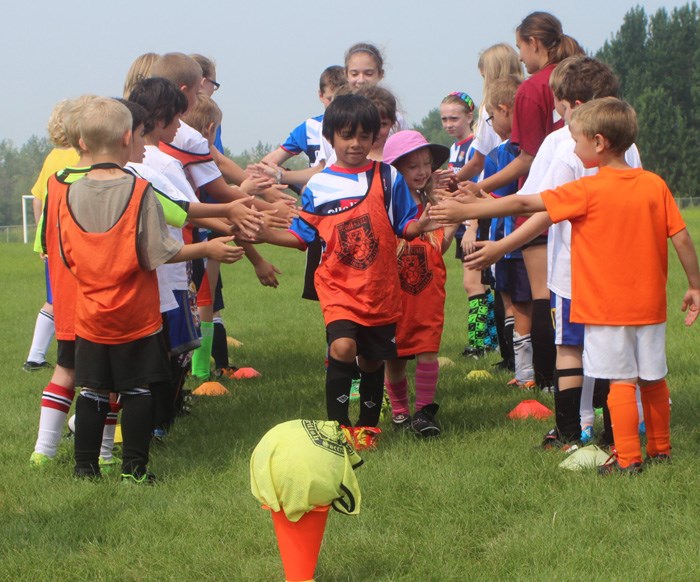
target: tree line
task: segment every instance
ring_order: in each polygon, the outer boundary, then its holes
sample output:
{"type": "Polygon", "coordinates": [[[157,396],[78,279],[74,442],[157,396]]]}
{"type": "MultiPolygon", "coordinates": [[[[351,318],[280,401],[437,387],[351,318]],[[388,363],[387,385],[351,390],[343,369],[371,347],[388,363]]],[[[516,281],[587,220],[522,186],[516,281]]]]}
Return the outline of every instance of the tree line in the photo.
{"type": "MultiPolygon", "coordinates": [[[[611,65],[620,78],[623,97],[634,106],[638,114],[639,134],[637,142],[645,168],[660,174],[677,196],[700,198],[700,166],[697,162],[700,157],[700,15],[696,2],[671,10],[661,9],[649,16],[642,7],[632,8],[625,16],[621,27],[594,56],[611,65]]],[[[29,194],[51,145],[47,138],[34,136],[19,148],[8,140],[0,140],[0,225],[21,223],[21,195],[29,194]]],[[[415,126],[429,141],[450,145],[451,139],[441,128],[439,109],[435,107],[415,126]]],[[[242,165],[256,161],[272,149],[272,145],[260,143],[232,158],[242,165]]],[[[295,160],[294,167],[300,166],[301,160],[295,160]]]]}

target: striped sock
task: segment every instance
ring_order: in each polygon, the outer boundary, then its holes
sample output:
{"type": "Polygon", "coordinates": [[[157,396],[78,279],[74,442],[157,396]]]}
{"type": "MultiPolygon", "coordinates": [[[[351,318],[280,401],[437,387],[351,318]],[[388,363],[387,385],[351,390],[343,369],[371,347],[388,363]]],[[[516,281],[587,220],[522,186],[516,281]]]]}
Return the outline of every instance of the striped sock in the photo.
{"type": "Polygon", "coordinates": [[[390,383],[389,381],[385,381],[385,385],[388,393],[391,404],[393,414],[395,415],[400,413],[407,414],[409,413],[409,404],[407,390],[407,380],[405,377],[397,383],[390,383]]]}
{"type": "Polygon", "coordinates": [[[54,458],[61,439],[63,428],[76,391],[71,387],[63,387],[53,383],[49,383],[44,390],[42,396],[38,435],[34,451],[54,458]]]}
{"type": "Polygon", "coordinates": [[[110,402],[110,410],[107,415],[103,432],[102,442],[100,452],[100,456],[103,460],[108,461],[112,459],[113,454],[114,441],[119,411],[121,410],[121,404],[118,402],[110,402]]]}
{"type": "Polygon", "coordinates": [[[415,407],[416,411],[420,410],[429,404],[433,403],[434,399],[439,372],[439,365],[436,360],[435,362],[424,363],[418,362],[416,366],[416,400],[415,407]]]}
{"type": "Polygon", "coordinates": [[[646,449],[647,455],[651,457],[661,454],[670,454],[671,450],[670,435],[670,394],[666,381],[664,379],[641,388],[641,394],[646,426],[647,444],[646,449]]]}

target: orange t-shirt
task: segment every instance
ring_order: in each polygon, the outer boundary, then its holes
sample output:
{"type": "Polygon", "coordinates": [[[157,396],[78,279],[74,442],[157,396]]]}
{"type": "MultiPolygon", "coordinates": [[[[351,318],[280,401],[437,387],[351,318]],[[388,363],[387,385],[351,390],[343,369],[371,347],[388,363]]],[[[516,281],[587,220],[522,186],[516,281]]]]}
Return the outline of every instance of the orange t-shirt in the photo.
{"type": "Polygon", "coordinates": [[[552,222],[570,220],[572,227],[571,245],[572,261],[572,295],[571,322],[596,325],[650,325],[666,321],[666,287],[668,267],[668,239],[686,227],[669,188],[659,176],[641,169],[616,170],[603,166],[595,176],[585,177],[540,194],[552,222]]]}

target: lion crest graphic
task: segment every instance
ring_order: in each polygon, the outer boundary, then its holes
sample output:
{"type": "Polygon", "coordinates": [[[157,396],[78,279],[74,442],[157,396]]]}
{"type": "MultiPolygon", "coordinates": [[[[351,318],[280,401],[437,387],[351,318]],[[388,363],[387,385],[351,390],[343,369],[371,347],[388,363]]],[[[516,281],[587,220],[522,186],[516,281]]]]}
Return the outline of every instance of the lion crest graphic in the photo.
{"type": "Polygon", "coordinates": [[[433,272],[428,267],[425,247],[419,246],[407,246],[399,258],[399,272],[401,287],[403,291],[413,295],[417,295],[423,291],[431,281],[433,277],[433,272]]]}
{"type": "Polygon", "coordinates": [[[379,244],[374,234],[368,213],[336,225],[339,238],[340,249],[336,252],[339,259],[342,263],[358,270],[365,270],[373,264],[378,256],[379,244]]]}

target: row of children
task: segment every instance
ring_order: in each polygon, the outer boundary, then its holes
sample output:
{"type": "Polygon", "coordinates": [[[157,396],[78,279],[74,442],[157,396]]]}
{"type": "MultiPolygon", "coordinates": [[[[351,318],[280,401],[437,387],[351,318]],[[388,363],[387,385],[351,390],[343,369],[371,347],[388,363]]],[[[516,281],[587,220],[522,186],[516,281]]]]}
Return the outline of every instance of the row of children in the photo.
{"type": "MultiPolygon", "coordinates": [[[[438,377],[437,359],[444,318],[445,268],[442,255],[463,222],[464,285],[470,297],[470,355],[477,355],[498,341],[488,336],[489,286],[498,291],[500,345],[505,367],[514,366],[518,384],[528,387],[536,382],[543,388],[554,385],[554,331],[550,317],[547,245],[561,264],[554,277],[566,281],[568,232],[540,235],[550,224],[540,216],[515,229],[514,220],[480,223],[477,219],[519,213],[449,199],[457,185],[466,198],[485,188],[499,196],[544,190],[584,175],[573,155],[573,141],[567,128],[559,129],[557,110],[566,116],[581,103],[618,92],[616,82],[608,67],[582,56],[577,42],[562,33],[560,21],[546,13],[532,13],[517,28],[516,43],[531,78],[522,83],[517,55],[508,45],[496,45],[482,54],[479,66],[485,81],[485,95],[474,138],[470,135],[475,105],[466,93],[453,93],[440,104],[443,125],[457,141],[450,151],[405,128],[391,92],[375,84],[384,77],[382,56],[374,46],[362,43],[347,51],[344,69],[330,68],[323,73],[319,95],[324,103],[332,99],[323,117],[309,119],[277,150],[245,172],[212,146],[220,120],[204,114],[197,130],[179,122],[180,114],[215,104],[198,94],[207,84],[213,93],[219,82],[193,59],[177,53],[154,58],[146,78],[138,79],[128,99],[145,108],[146,166],[190,194],[180,207],[193,218],[226,217],[229,223],[201,223],[212,231],[239,234],[239,238],[316,251],[306,263],[324,316],[328,341],[326,395],[328,417],[346,427],[356,445],[368,444],[376,432],[385,384],[391,401],[394,425],[427,436],[439,434],[434,399],[438,377]],[[299,216],[289,209],[289,199],[269,183],[304,185],[299,216]],[[416,411],[411,418],[407,396],[406,358],[416,357],[416,411]],[[348,414],[350,387],[359,374],[360,416],[354,428],[348,414]],[[309,157],[310,169],[292,172],[277,165],[303,150],[309,157]],[[480,270],[510,252],[495,268],[495,282],[480,270]],[[475,240],[490,237],[503,240],[490,246],[475,240]],[[554,173],[558,158],[570,165],[554,173]],[[518,249],[533,238],[538,242],[516,254],[518,249]],[[210,195],[220,203],[201,204],[210,195]],[[437,170],[449,159],[448,172],[437,170]]],[[[100,359],[82,343],[103,338],[80,319],[101,319],[101,311],[89,307],[104,292],[92,271],[80,266],[81,255],[74,247],[91,228],[106,235],[126,216],[140,221],[140,211],[108,214],[101,224],[83,225],[75,191],[100,180],[110,189],[117,169],[116,140],[109,154],[94,156],[103,145],[89,147],[89,115],[78,116],[85,178],[71,187],[57,176],[49,183],[58,193],[44,205],[45,225],[66,224],[78,220],[79,228],[43,229],[52,283],[66,264],[79,280],[77,309],[75,377],[64,386],[54,380],[72,364],[59,349],[59,365],[43,399],[70,405],[68,394],[76,384],[85,387],[76,428],[76,473],[99,476],[99,443],[108,405],[100,390],[111,389],[129,396],[160,395],[167,427],[188,365],[186,353],[200,341],[190,310],[189,278],[157,271],[175,381],[147,376],[106,379],[109,358],[122,359],[141,330],[108,340],[100,359]],[[172,284],[180,277],[186,288],[172,284]]],[[[557,427],[545,438],[545,444],[559,446],[579,441],[583,367],[581,361],[582,329],[569,322],[596,323],[577,319],[575,292],[559,291],[553,302],[557,325],[557,427]]],[[[628,368],[623,380],[640,378],[651,457],[669,456],[668,417],[661,406],[665,365],[646,370],[628,368]]],[[[147,440],[124,408],[124,479],[146,480],[147,440]]],[[[677,242],[693,288],[685,300],[698,315],[694,265],[680,217],[673,215],[666,232],[677,242]]],[[[187,249],[172,243],[150,260],[144,250],[113,275],[117,278],[158,267],[187,249]]],[[[203,321],[212,321],[215,307],[206,305],[217,286],[218,266],[210,261],[201,279],[199,303],[203,321]]],[[[236,261],[241,254],[214,240],[184,254],[236,261]]],[[[609,368],[587,365],[587,377],[620,380],[609,368]]],[[[632,426],[626,400],[623,414],[611,411],[615,426],[632,426]]],[[[616,467],[630,467],[630,434],[623,433],[627,448],[616,467]]],[[[136,293],[116,302],[123,310],[137,309],[136,293]]],[[[612,136],[597,130],[592,136],[609,144],[612,136]]],[[[610,338],[603,332],[593,362],[610,338]]],[[[129,197],[115,195],[120,212],[129,197]]],[[[606,282],[591,283],[595,295],[606,282]]],[[[159,177],[142,175],[156,186],[159,177]]],[[[660,345],[656,332],[651,352],[660,345]]],[[[502,202],[527,198],[510,196],[502,202]]]]}

